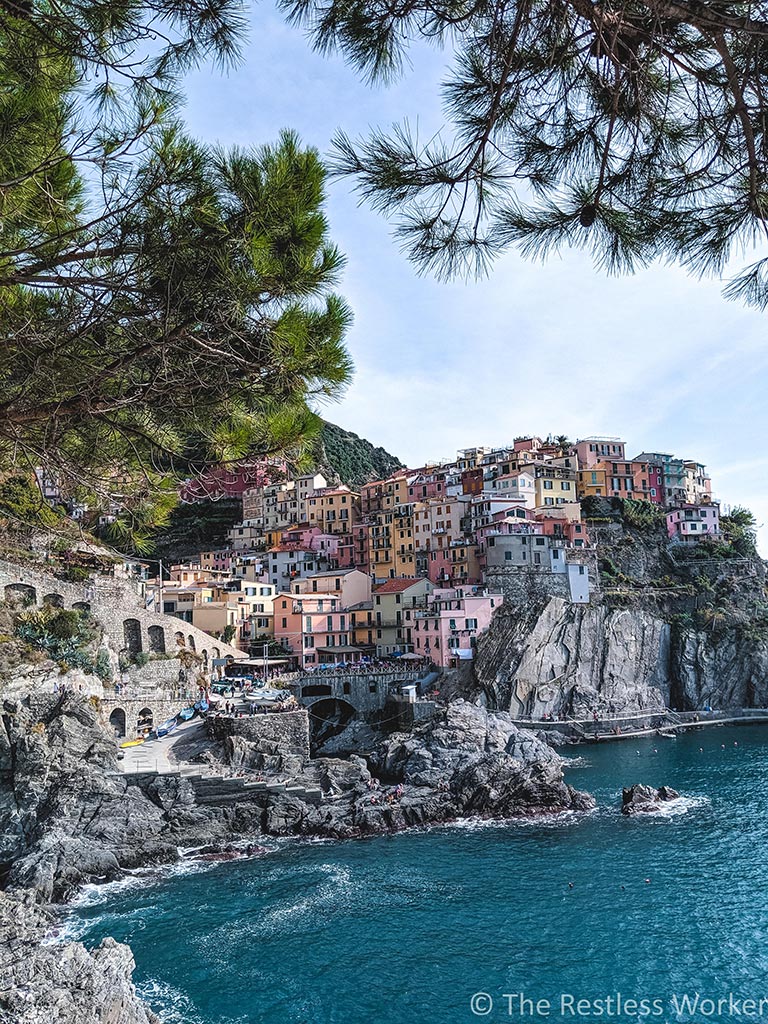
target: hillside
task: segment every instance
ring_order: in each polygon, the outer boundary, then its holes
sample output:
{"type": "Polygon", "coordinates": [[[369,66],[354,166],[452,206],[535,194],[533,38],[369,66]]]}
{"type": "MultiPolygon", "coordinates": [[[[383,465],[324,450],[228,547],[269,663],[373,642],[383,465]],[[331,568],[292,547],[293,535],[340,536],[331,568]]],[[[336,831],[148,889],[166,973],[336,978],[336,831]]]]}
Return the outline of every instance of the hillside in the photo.
{"type": "MultiPolygon", "coordinates": [[[[201,551],[225,546],[228,530],[242,519],[242,501],[236,497],[231,499],[206,500],[190,504],[181,504],[173,511],[169,523],[155,535],[152,555],[170,562],[182,560],[201,551]]],[[[365,439],[336,425],[326,422],[323,427],[317,454],[317,469],[325,474],[331,482],[341,482],[355,488],[368,481],[385,477],[402,467],[402,463],[382,448],[375,446],[365,439]]]]}
{"type": "Polygon", "coordinates": [[[321,451],[318,458],[320,468],[333,474],[342,482],[353,488],[373,480],[385,478],[404,466],[401,462],[383,448],[375,446],[365,439],[336,425],[324,422],[321,438],[321,451]]]}

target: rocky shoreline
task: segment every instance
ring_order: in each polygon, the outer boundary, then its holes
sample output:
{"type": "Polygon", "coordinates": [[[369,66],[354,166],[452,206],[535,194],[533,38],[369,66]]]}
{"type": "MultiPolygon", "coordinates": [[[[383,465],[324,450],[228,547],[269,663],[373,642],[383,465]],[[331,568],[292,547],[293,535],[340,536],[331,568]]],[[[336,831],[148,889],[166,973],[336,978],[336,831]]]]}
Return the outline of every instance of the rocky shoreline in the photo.
{"type": "Polygon", "coordinates": [[[322,790],[322,802],[310,803],[287,791],[220,806],[199,803],[187,778],[157,776],[137,786],[117,771],[115,742],[104,731],[95,704],[78,695],[33,693],[0,704],[0,1023],[39,1024],[55,1021],[82,1024],[152,1024],[157,1019],[137,997],[131,978],[134,962],[129,948],[108,939],[91,952],[78,942],[42,944],[55,919],[55,906],[71,898],[84,883],[116,880],[135,868],[172,863],[180,858],[180,848],[207,848],[212,857],[229,846],[256,845],[266,836],[357,838],[475,817],[506,819],[591,809],[595,801],[564,782],[561,758],[546,744],[515,727],[508,716],[461,701],[448,705],[435,720],[408,733],[394,733],[379,740],[366,756],[301,758],[271,742],[229,737],[208,755],[226,764],[256,770],[276,767],[296,785],[322,790]]]}

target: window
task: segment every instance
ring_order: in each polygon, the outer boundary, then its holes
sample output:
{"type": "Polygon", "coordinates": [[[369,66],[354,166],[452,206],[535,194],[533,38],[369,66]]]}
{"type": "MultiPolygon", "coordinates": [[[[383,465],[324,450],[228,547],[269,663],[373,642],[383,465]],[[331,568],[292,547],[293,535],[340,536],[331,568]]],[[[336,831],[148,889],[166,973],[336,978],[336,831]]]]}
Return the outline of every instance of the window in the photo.
{"type": "Polygon", "coordinates": [[[506,552],[505,550],[505,560],[511,561],[513,557],[513,553],[511,551],[507,550],[506,552]]]}
{"type": "Polygon", "coordinates": [[[287,629],[287,618],[283,617],[282,620],[282,627],[283,629],[287,629]]]}
{"type": "Polygon", "coordinates": [[[544,489],[550,490],[553,489],[553,482],[550,480],[544,480],[543,485],[544,489]]]}

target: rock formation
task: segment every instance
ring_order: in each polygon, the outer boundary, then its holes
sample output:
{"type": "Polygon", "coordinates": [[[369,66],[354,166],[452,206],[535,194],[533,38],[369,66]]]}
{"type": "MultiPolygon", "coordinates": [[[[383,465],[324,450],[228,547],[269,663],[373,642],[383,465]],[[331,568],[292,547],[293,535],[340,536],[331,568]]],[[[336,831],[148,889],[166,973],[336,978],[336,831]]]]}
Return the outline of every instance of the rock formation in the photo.
{"type": "Polygon", "coordinates": [[[652,813],[658,810],[661,804],[678,799],[680,794],[672,788],[665,786],[655,788],[641,784],[636,784],[631,787],[624,788],[622,794],[622,813],[626,815],[632,815],[640,813],[652,813]]]}
{"type": "Polygon", "coordinates": [[[556,597],[540,596],[526,603],[506,601],[480,641],[473,684],[465,692],[483,694],[488,704],[521,716],[540,718],[561,713],[576,717],[652,711],[666,706],[681,709],[768,706],[768,601],[765,564],[755,555],[742,557],[695,557],[696,552],[671,549],[662,528],[638,529],[617,523],[591,529],[601,571],[589,605],[575,605],[556,597]]]}
{"type": "Polygon", "coordinates": [[[50,923],[43,905],[65,899],[86,881],[108,881],[142,865],[168,863],[179,857],[179,848],[205,846],[213,852],[234,842],[252,842],[263,834],[350,837],[451,820],[470,815],[501,818],[588,809],[594,802],[563,782],[561,758],[531,734],[519,731],[507,715],[462,702],[448,706],[441,716],[411,733],[398,733],[378,742],[369,757],[304,759],[265,740],[251,742],[239,736],[225,739],[217,754],[236,766],[252,765],[278,773],[300,786],[320,787],[326,798],[317,806],[289,792],[264,792],[237,803],[198,802],[188,778],[155,776],[136,785],[118,773],[115,742],[105,731],[93,699],[77,694],[34,694],[0,702],[0,883],[6,891],[0,900],[0,1014],[19,1024],[42,1024],[57,1019],[85,1024],[148,1024],[155,1018],[137,1001],[131,980],[132,958],[128,948],[108,940],[90,953],[79,943],[40,945],[50,923]]]}

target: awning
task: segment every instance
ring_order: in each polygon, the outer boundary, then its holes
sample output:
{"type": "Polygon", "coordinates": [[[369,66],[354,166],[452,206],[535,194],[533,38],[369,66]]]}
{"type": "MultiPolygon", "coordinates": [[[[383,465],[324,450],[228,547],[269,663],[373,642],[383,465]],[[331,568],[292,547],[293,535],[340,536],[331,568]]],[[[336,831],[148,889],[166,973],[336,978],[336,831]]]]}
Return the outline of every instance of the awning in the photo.
{"type": "Polygon", "coordinates": [[[361,648],[350,646],[338,646],[336,647],[321,647],[317,648],[318,653],[331,654],[344,654],[355,653],[362,654],[363,652],[361,648]]]}

